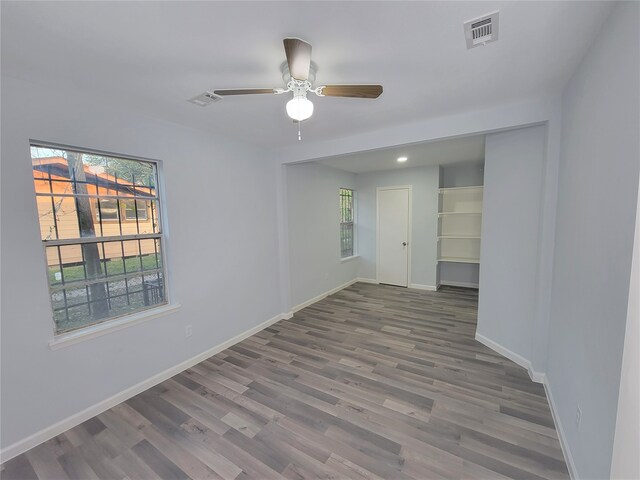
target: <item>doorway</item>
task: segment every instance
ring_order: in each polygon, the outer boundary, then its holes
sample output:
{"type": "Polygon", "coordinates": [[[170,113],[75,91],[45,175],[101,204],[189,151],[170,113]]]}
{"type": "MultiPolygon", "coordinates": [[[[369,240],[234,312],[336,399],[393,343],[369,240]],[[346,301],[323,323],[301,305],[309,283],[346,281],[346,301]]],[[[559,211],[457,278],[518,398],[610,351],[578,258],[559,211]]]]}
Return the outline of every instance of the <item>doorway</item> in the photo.
{"type": "Polygon", "coordinates": [[[408,287],[410,271],[410,244],[411,186],[401,186],[397,187],[377,187],[377,282],[397,286],[408,287]]]}

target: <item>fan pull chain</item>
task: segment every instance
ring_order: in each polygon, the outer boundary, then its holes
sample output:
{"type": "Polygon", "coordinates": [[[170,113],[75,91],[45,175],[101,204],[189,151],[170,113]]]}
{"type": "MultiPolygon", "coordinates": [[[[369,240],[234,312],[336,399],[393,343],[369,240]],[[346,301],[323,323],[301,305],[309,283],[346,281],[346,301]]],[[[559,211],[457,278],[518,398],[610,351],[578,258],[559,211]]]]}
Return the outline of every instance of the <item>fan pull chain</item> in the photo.
{"type": "Polygon", "coordinates": [[[298,122],[298,140],[301,141],[301,123],[303,122],[299,121],[298,122]]]}

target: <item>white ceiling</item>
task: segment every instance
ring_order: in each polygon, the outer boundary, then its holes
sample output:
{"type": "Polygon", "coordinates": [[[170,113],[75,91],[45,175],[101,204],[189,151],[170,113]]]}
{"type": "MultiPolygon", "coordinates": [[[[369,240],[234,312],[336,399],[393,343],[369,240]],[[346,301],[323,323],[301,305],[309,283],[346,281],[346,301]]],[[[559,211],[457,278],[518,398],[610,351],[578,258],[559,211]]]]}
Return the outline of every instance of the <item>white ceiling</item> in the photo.
{"type": "Polygon", "coordinates": [[[400,146],[387,149],[382,149],[366,152],[361,152],[322,159],[315,162],[354,173],[358,173],[425,166],[446,165],[461,163],[480,163],[484,161],[485,151],[485,135],[478,135],[453,139],[400,146]],[[397,157],[406,156],[408,161],[401,163],[397,162],[397,157]]]}
{"type": "Polygon", "coordinates": [[[472,110],[558,93],[577,65],[612,7],[611,2],[302,2],[39,2],[1,1],[2,74],[61,89],[89,93],[105,101],[155,117],[236,138],[265,147],[286,147],[298,141],[295,127],[285,114],[286,97],[271,95],[230,98],[202,109],[185,101],[208,89],[236,87],[282,87],[279,67],[285,58],[281,38],[294,35],[313,44],[313,60],[318,66],[317,83],[381,83],[385,91],[378,100],[314,98],[315,115],[303,125],[303,140],[320,141],[429,117],[472,110]],[[466,50],[462,22],[495,10],[500,9],[500,40],[485,47],[466,50]]]}

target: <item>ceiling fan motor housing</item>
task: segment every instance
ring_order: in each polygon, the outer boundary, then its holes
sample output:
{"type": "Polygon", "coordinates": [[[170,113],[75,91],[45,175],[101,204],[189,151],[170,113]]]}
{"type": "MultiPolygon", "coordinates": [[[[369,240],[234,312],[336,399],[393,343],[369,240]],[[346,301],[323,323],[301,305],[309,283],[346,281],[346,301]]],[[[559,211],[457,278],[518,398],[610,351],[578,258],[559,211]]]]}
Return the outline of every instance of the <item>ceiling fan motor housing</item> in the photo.
{"type": "Polygon", "coordinates": [[[293,98],[302,97],[306,97],[307,91],[311,89],[311,84],[307,81],[302,81],[291,79],[287,86],[290,91],[293,92],[293,98]]]}

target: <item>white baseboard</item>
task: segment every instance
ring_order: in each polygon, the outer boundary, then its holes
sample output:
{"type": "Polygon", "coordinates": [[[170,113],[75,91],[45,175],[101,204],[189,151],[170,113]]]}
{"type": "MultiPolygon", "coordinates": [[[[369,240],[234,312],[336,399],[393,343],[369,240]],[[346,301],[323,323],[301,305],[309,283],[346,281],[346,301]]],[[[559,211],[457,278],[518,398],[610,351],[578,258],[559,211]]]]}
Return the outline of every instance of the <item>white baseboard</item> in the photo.
{"type": "Polygon", "coordinates": [[[571,480],[578,479],[577,471],[569,448],[566,439],[563,428],[558,415],[556,406],[548,380],[546,373],[538,372],[533,370],[530,361],[493,341],[483,335],[476,332],[476,340],[521,366],[526,368],[531,379],[535,382],[543,385],[550,408],[556,431],[558,435],[562,450],[568,469],[571,480]]]}
{"type": "Polygon", "coordinates": [[[422,290],[432,291],[436,291],[438,287],[430,285],[425,285],[412,283],[410,284],[409,284],[408,288],[422,290]]]}
{"type": "MultiPolygon", "coordinates": [[[[408,288],[415,289],[431,291],[436,291],[437,287],[436,286],[428,285],[416,284],[412,283],[408,285],[408,288]]],[[[376,279],[366,278],[359,277],[358,279],[357,277],[357,282],[367,283],[374,284],[379,284],[379,283],[376,279]]]]}
{"type": "Polygon", "coordinates": [[[551,411],[556,431],[558,435],[561,447],[568,469],[570,478],[573,480],[579,478],[575,464],[565,436],[563,427],[559,417],[557,409],[548,379],[545,374],[542,374],[542,381],[551,411]]]}
{"type": "Polygon", "coordinates": [[[294,313],[315,303],[357,282],[360,280],[356,278],[345,283],[328,291],[321,294],[311,299],[292,307],[291,312],[294,313]]]}
{"type": "Polygon", "coordinates": [[[534,370],[530,361],[518,354],[506,348],[483,335],[477,332],[476,331],[475,339],[481,343],[514,362],[527,370],[531,380],[537,383],[542,383],[544,379],[544,373],[538,372],[534,370]]]}
{"type": "Polygon", "coordinates": [[[448,286],[461,287],[478,289],[480,284],[476,283],[463,282],[447,281],[441,281],[442,282],[438,286],[444,285],[448,286]]]}
{"type": "Polygon", "coordinates": [[[530,365],[528,368],[528,372],[530,377],[534,382],[539,383],[544,383],[545,377],[545,373],[534,371],[530,365]]]}
{"type": "Polygon", "coordinates": [[[357,282],[367,283],[374,284],[378,284],[377,279],[359,277],[357,278],[357,282]]]}
{"type": "Polygon", "coordinates": [[[518,354],[506,348],[481,334],[476,331],[475,339],[486,346],[495,351],[501,355],[511,360],[525,369],[529,370],[531,364],[530,361],[518,354]]]}
{"type": "Polygon", "coordinates": [[[3,463],[54,437],[107,410],[158,384],[224,350],[287,317],[288,314],[280,314],[244,332],[183,362],[153,376],[73,415],[39,431],[7,447],[0,452],[0,463],[3,463]]]}

